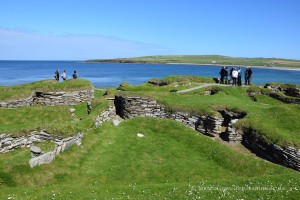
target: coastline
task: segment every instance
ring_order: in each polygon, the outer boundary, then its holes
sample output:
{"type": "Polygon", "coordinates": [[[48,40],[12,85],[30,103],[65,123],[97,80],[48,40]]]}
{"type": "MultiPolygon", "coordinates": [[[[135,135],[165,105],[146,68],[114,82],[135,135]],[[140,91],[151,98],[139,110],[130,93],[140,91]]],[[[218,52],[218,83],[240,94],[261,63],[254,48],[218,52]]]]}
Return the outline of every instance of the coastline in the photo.
{"type": "MultiPolygon", "coordinates": [[[[223,65],[219,64],[221,65],[213,64],[203,64],[187,63],[166,63],[164,64],[177,65],[189,65],[206,66],[211,66],[216,67],[227,66],[231,67],[236,66],[247,67],[244,65],[223,65]]],[[[300,71],[300,68],[284,67],[275,67],[259,66],[249,66],[252,68],[270,69],[277,70],[285,70],[296,71],[300,71]]]]}

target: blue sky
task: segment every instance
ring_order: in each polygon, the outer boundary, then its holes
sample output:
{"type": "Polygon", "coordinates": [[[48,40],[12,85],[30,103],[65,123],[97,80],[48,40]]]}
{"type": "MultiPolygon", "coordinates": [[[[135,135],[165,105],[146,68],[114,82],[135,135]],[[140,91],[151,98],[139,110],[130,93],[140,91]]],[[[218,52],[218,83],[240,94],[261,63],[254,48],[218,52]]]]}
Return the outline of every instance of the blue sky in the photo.
{"type": "Polygon", "coordinates": [[[109,58],[130,57],[152,55],[203,55],[214,54],[238,57],[271,57],[300,59],[300,0],[294,0],[173,0],[44,0],[0,0],[0,60],[81,60],[97,58],[109,58]]]}

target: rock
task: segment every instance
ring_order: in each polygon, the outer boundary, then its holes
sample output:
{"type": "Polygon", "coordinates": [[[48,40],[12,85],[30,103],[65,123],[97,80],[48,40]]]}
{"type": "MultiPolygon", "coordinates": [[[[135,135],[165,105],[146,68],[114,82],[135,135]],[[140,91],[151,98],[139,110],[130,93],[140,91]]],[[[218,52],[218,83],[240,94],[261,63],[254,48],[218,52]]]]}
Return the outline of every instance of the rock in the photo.
{"type": "Polygon", "coordinates": [[[115,119],[112,120],[114,126],[118,126],[120,122],[119,120],[115,119]]]}
{"type": "Polygon", "coordinates": [[[55,152],[49,152],[47,153],[46,153],[42,155],[35,157],[29,160],[29,164],[32,168],[39,165],[50,163],[55,159],[55,152]]]}
{"type": "Polygon", "coordinates": [[[71,108],[69,109],[71,113],[74,113],[76,110],[77,109],[71,108]]]}
{"type": "Polygon", "coordinates": [[[36,146],[31,146],[30,148],[31,154],[31,158],[37,157],[38,156],[42,154],[40,153],[42,153],[40,148],[36,146]]]}
{"type": "Polygon", "coordinates": [[[137,137],[141,137],[140,138],[144,137],[144,134],[140,133],[137,133],[137,137]]]}

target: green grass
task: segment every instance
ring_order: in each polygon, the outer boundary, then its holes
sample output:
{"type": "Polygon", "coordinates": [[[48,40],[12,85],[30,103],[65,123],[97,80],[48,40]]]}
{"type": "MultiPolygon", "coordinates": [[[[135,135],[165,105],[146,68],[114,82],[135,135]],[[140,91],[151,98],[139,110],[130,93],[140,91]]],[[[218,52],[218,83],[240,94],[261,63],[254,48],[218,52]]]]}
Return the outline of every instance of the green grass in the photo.
{"type": "Polygon", "coordinates": [[[83,79],[70,79],[62,82],[58,82],[55,80],[44,80],[26,84],[22,84],[14,86],[0,86],[0,101],[16,99],[29,97],[34,91],[52,92],[61,91],[75,91],[88,89],[92,89],[93,87],[92,83],[90,81],[83,79]]]}
{"type": "MultiPolygon", "coordinates": [[[[116,127],[110,122],[106,122],[95,130],[94,123],[96,116],[111,104],[105,98],[112,97],[116,94],[125,94],[131,96],[139,95],[154,98],[160,103],[166,106],[168,111],[185,111],[198,115],[206,114],[213,115],[219,115],[218,110],[223,109],[247,112],[246,117],[235,124],[237,128],[253,128],[269,142],[287,146],[300,147],[300,139],[299,135],[300,125],[299,115],[300,106],[287,104],[262,94],[256,94],[254,102],[247,94],[249,88],[213,86],[203,88],[186,93],[175,93],[169,91],[189,88],[203,84],[202,78],[170,76],[165,78],[171,81],[169,85],[159,87],[147,83],[137,86],[123,86],[122,91],[109,88],[109,95],[103,96],[105,92],[100,90],[95,90],[95,98],[92,102],[92,113],[88,116],[85,103],[76,105],[75,120],[71,121],[71,114],[68,106],[35,106],[12,109],[0,109],[0,133],[11,133],[15,135],[22,135],[27,133],[31,130],[42,129],[65,137],[81,131],[85,133],[81,146],[74,146],[57,156],[51,164],[30,168],[28,163],[30,155],[29,148],[23,148],[0,155],[0,199],[12,198],[17,199],[200,199],[297,199],[300,195],[300,173],[282,166],[276,165],[256,157],[248,152],[242,152],[213,140],[173,120],[150,118],[137,118],[124,121],[116,127]],[[204,91],[212,89],[219,91],[214,95],[204,95],[204,91]],[[136,133],[142,133],[146,136],[142,138],[137,137],[136,133]]],[[[38,144],[44,152],[52,150],[55,145],[51,142],[38,144]]],[[[250,90],[257,91],[254,86],[250,90]]],[[[263,89],[264,93],[270,91],[263,89]]]]}
{"type": "Polygon", "coordinates": [[[172,86],[164,86],[160,87],[144,84],[145,85],[126,87],[123,90],[120,94],[133,95],[142,95],[154,98],[160,103],[166,106],[167,109],[172,112],[177,111],[185,111],[199,116],[202,115],[220,115],[218,111],[224,109],[236,111],[244,111],[248,114],[244,119],[239,121],[236,125],[237,128],[250,127],[256,130],[266,138],[267,142],[271,143],[276,143],[285,146],[291,145],[296,147],[300,147],[300,137],[299,133],[300,127],[300,119],[299,117],[300,109],[299,105],[286,104],[265,95],[256,95],[257,101],[253,101],[247,94],[248,91],[256,91],[271,92],[267,89],[257,89],[254,87],[249,88],[243,87],[234,87],[212,86],[196,90],[186,93],[170,93],[172,86]],[[214,95],[204,95],[204,90],[212,90],[210,89],[218,90],[218,93],[214,95]]]}
{"type": "Polygon", "coordinates": [[[217,198],[222,195],[228,198],[240,197],[245,194],[249,199],[271,195],[278,198],[282,195],[292,198],[298,195],[299,191],[288,191],[295,187],[299,188],[300,177],[298,173],[288,169],[256,158],[252,156],[236,152],[228,147],[220,144],[175,121],[163,119],[147,118],[135,118],[122,122],[117,128],[108,123],[86,134],[81,147],[75,146],[59,155],[53,163],[31,169],[27,163],[29,154],[28,150],[22,149],[0,156],[0,183],[0,198],[6,198],[11,195],[17,198],[52,198],[55,194],[55,198],[68,199],[74,198],[78,199],[103,198],[123,199],[129,197],[134,199],[138,198],[143,199],[184,198],[195,198],[199,196],[217,198]],[[232,190],[228,192],[201,190],[200,186],[213,187],[229,187],[234,188],[234,184],[240,187],[254,186],[285,187],[284,191],[236,191],[232,190]],[[136,133],[143,133],[146,137],[138,138],[136,133]]]}
{"type": "Polygon", "coordinates": [[[270,67],[268,66],[277,67],[285,67],[300,68],[300,61],[298,60],[287,59],[275,58],[250,58],[236,57],[232,57],[217,55],[164,55],[162,56],[149,56],[129,58],[107,59],[100,59],[88,60],[88,62],[118,62],[123,63],[121,62],[136,63],[134,62],[143,63],[159,63],[163,64],[170,63],[175,63],[202,64],[225,65],[230,65],[263,66],[270,67]]]}
{"type": "Polygon", "coordinates": [[[103,96],[103,92],[96,89],[95,94],[96,98],[92,100],[92,111],[90,115],[87,114],[86,107],[86,103],[82,103],[72,107],[76,109],[75,115],[75,119],[72,120],[70,111],[68,106],[28,106],[14,109],[10,109],[0,108],[0,133],[12,134],[15,136],[22,135],[26,135],[32,131],[44,129],[50,133],[66,137],[76,134],[79,132],[84,132],[86,129],[94,127],[94,121],[97,115],[102,111],[108,107],[108,103],[104,98],[98,98],[103,96]]]}

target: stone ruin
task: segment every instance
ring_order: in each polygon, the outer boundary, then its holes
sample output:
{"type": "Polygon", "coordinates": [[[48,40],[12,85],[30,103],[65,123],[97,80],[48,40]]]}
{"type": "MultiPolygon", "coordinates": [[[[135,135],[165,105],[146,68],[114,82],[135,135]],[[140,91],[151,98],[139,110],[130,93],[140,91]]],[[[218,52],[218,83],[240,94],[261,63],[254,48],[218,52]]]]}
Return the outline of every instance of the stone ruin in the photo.
{"type": "Polygon", "coordinates": [[[235,128],[234,125],[238,120],[244,118],[247,114],[244,112],[236,112],[225,110],[219,110],[220,116],[200,116],[194,115],[184,112],[177,112],[171,113],[167,112],[164,106],[157,103],[158,102],[149,98],[120,96],[115,96],[114,101],[115,107],[110,108],[97,117],[96,122],[96,126],[100,125],[105,121],[112,121],[116,114],[125,119],[137,117],[157,117],[175,120],[186,125],[191,128],[201,133],[212,137],[219,136],[229,142],[239,142],[255,153],[263,158],[271,161],[291,168],[300,171],[300,150],[293,147],[282,147],[276,144],[268,144],[254,129],[244,129],[240,130],[235,128]]]}
{"type": "Polygon", "coordinates": [[[83,133],[79,133],[72,137],[64,138],[51,134],[44,130],[40,131],[33,131],[27,136],[14,137],[8,134],[0,134],[0,153],[5,153],[19,148],[26,147],[30,147],[31,157],[29,163],[31,167],[37,166],[38,165],[50,163],[51,161],[55,159],[55,156],[69,148],[75,144],[79,146],[81,144],[81,140],[83,136],[83,133]],[[55,147],[52,151],[45,153],[42,152],[39,147],[35,146],[35,143],[43,142],[44,141],[51,141],[55,143],[55,147]]]}
{"type": "Polygon", "coordinates": [[[83,91],[62,92],[44,92],[38,91],[34,92],[27,98],[13,100],[1,101],[0,104],[0,108],[16,108],[26,106],[32,106],[36,105],[49,106],[66,105],[73,106],[71,105],[76,105],[83,102],[87,102],[91,101],[94,96],[94,90],[81,90],[83,91]]]}

